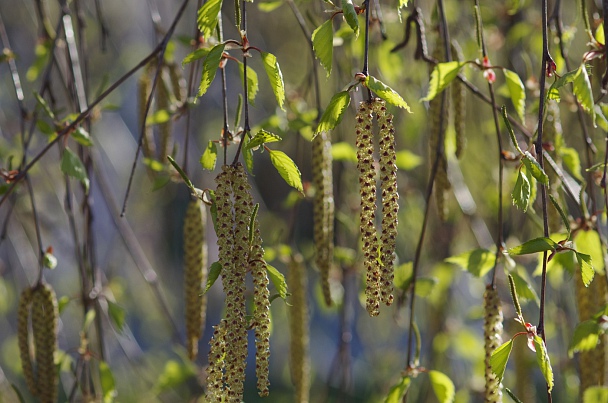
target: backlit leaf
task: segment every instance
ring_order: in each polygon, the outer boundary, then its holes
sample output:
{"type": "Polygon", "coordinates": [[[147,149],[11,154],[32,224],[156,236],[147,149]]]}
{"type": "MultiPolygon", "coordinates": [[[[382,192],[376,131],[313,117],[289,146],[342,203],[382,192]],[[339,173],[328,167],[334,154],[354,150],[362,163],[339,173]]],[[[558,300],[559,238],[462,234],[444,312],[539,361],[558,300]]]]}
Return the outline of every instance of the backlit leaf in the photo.
{"type": "Polygon", "coordinates": [[[286,281],[284,275],[271,265],[267,264],[266,266],[269,277],[278,293],[281,298],[285,300],[287,297],[287,286],[286,281]]]}
{"type": "Polygon", "coordinates": [[[333,55],[333,30],[332,19],[327,19],[323,24],[316,28],[312,34],[313,49],[317,58],[325,70],[329,78],[332,69],[333,55]]]}
{"type": "Polygon", "coordinates": [[[185,65],[197,60],[205,58],[208,54],[210,50],[209,48],[200,48],[202,49],[197,49],[194,51],[190,53],[183,59],[182,63],[182,67],[186,66],[185,65]]]}
{"type": "Polygon", "coordinates": [[[215,34],[215,30],[218,23],[218,16],[222,6],[222,0],[207,0],[205,3],[198,11],[197,23],[200,31],[205,38],[209,38],[215,34]]]}
{"type": "Polygon", "coordinates": [[[215,169],[217,158],[217,146],[215,142],[209,141],[206,149],[201,157],[200,162],[203,168],[211,171],[215,169]]]}
{"type": "Polygon", "coordinates": [[[347,23],[356,35],[357,37],[359,34],[359,24],[357,14],[353,5],[352,0],[341,0],[342,9],[344,17],[347,23]]]}
{"type": "Polygon", "coordinates": [[[583,403],[603,403],[608,402],[608,387],[604,386],[592,386],[587,388],[584,392],[583,397],[583,403]]]}
{"type": "Polygon", "coordinates": [[[457,77],[461,69],[464,65],[464,63],[456,61],[451,61],[453,62],[438,63],[434,68],[431,74],[431,78],[429,84],[429,90],[426,96],[421,101],[429,101],[436,97],[441,92],[457,77]]]}
{"type": "Polygon", "coordinates": [[[411,170],[421,165],[423,161],[422,157],[418,156],[409,150],[405,149],[396,153],[396,165],[398,169],[403,170],[411,170]]]}
{"type": "Polygon", "coordinates": [[[126,316],[126,312],[124,308],[117,304],[107,299],[108,307],[108,311],[109,317],[112,323],[116,328],[119,333],[123,330],[125,324],[126,316]]]}
{"type": "Polygon", "coordinates": [[[524,85],[517,73],[507,69],[503,69],[507,85],[510,95],[511,100],[519,117],[521,121],[524,121],[525,109],[525,101],[526,97],[524,85]]]}
{"type": "Polygon", "coordinates": [[[474,250],[463,253],[459,255],[450,257],[444,260],[447,262],[458,266],[463,270],[465,270],[477,277],[482,277],[494,267],[495,261],[495,253],[485,249],[474,249],[474,250]]]}
{"type": "Polygon", "coordinates": [[[246,144],[246,149],[254,149],[266,143],[275,142],[282,140],[281,137],[273,133],[269,132],[265,130],[261,130],[246,144]]]}
{"type": "Polygon", "coordinates": [[[86,192],[88,192],[89,184],[89,180],[87,174],[86,169],[84,165],[78,156],[68,148],[66,147],[63,152],[61,162],[61,169],[63,173],[80,181],[85,186],[86,192]]]}
{"type": "Polygon", "coordinates": [[[387,396],[384,401],[384,403],[401,403],[403,398],[409,387],[411,383],[411,378],[407,376],[403,376],[399,381],[399,382],[392,386],[387,396]]]}
{"type": "Polygon", "coordinates": [[[436,396],[440,403],[449,403],[453,402],[455,395],[455,387],[452,381],[448,376],[441,372],[434,370],[430,370],[429,375],[433,390],[436,396]]]}
{"type": "Polygon", "coordinates": [[[513,191],[511,195],[513,204],[517,206],[522,212],[526,212],[529,204],[531,191],[531,187],[529,182],[525,174],[519,169],[516,182],[513,191]]]}
{"type": "Polygon", "coordinates": [[[543,237],[539,237],[526,242],[518,246],[512,248],[507,251],[511,255],[522,255],[529,254],[546,251],[550,251],[555,250],[558,246],[558,244],[550,238],[543,237]]]}
{"type": "MultiPolygon", "coordinates": [[[[249,104],[255,105],[254,101],[259,89],[258,77],[256,71],[248,65],[247,68],[247,93],[249,104]]],[[[244,64],[239,62],[239,69],[241,78],[241,82],[244,77],[244,64]]]]}
{"type": "Polygon", "coordinates": [[[594,102],[592,90],[591,85],[585,64],[583,63],[579,68],[575,77],[573,84],[573,90],[574,94],[584,110],[588,112],[592,117],[595,122],[594,102]]]}
{"type": "Polygon", "coordinates": [[[408,105],[398,93],[388,86],[379,80],[372,76],[367,76],[365,81],[365,85],[372,91],[387,102],[393,105],[404,109],[411,113],[408,105]]]}
{"type": "Polygon", "coordinates": [[[341,121],[344,113],[349,105],[351,100],[350,95],[347,91],[342,91],[335,94],[332,98],[327,108],[324,112],[321,118],[318,126],[315,132],[317,134],[324,131],[328,131],[334,129],[341,121]]]}
{"type": "Polygon", "coordinates": [[[303,192],[303,188],[300,171],[291,158],[281,151],[275,150],[269,150],[271,162],[277,170],[286,183],[300,192],[303,192]]]}
{"type": "Polygon", "coordinates": [[[513,347],[513,340],[509,340],[493,351],[490,359],[490,363],[492,370],[497,377],[499,381],[502,381],[506,368],[511,351],[513,347]]]}
{"type": "Polygon", "coordinates": [[[217,71],[219,67],[222,57],[225,45],[223,44],[218,44],[211,49],[205,60],[203,64],[201,80],[197,96],[200,97],[204,95],[207,91],[215,77],[217,71]]]}
{"type": "Polygon", "coordinates": [[[575,352],[593,350],[597,345],[599,341],[600,329],[598,323],[594,320],[587,320],[578,324],[575,329],[568,350],[569,357],[572,358],[575,352]]]}
{"type": "Polygon", "coordinates": [[[209,273],[207,279],[205,288],[203,291],[202,295],[206,294],[208,291],[213,285],[220,275],[222,270],[222,267],[220,263],[216,261],[216,262],[212,263],[209,269],[209,273]]]}
{"type": "Polygon", "coordinates": [[[586,288],[592,281],[594,277],[595,271],[591,263],[592,259],[590,255],[585,254],[577,252],[575,252],[577,260],[579,264],[581,272],[581,277],[586,288]]]}
{"type": "Polygon", "coordinates": [[[266,72],[268,77],[276,99],[278,104],[280,108],[284,110],[285,91],[284,86],[283,78],[281,70],[276,58],[273,54],[265,52],[261,52],[262,59],[264,66],[266,72]]]}
{"type": "Polygon", "coordinates": [[[332,144],[332,157],[333,161],[347,161],[357,163],[357,157],[355,148],[348,142],[340,142],[332,144]]]}
{"type": "Polygon", "coordinates": [[[549,179],[547,175],[541,167],[537,160],[536,160],[528,151],[524,152],[524,157],[522,161],[528,170],[537,181],[544,185],[548,185],[549,179]]]}
{"type": "Polygon", "coordinates": [[[545,344],[541,337],[537,335],[535,335],[533,340],[536,351],[537,362],[545,379],[547,383],[548,389],[550,393],[554,385],[554,381],[553,372],[545,344]]]}

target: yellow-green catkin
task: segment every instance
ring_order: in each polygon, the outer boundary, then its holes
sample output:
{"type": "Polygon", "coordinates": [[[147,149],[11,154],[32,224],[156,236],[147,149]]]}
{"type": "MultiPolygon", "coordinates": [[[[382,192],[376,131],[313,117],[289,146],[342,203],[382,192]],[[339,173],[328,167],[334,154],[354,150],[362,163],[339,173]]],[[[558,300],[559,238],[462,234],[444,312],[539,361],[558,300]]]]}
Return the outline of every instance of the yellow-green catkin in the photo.
{"type": "Polygon", "coordinates": [[[184,222],[184,252],[185,274],[184,272],[186,335],[186,346],[190,360],[196,359],[198,351],[198,342],[202,334],[205,320],[206,295],[202,295],[207,275],[207,247],[205,239],[206,211],[199,199],[189,201],[184,222]]]}
{"type": "Polygon", "coordinates": [[[217,326],[214,326],[214,333],[210,343],[210,350],[208,356],[209,365],[206,370],[207,374],[206,401],[213,402],[220,402],[225,398],[224,381],[224,374],[226,354],[226,345],[225,341],[226,331],[226,321],[222,320],[217,326]]]}
{"type": "MultiPolygon", "coordinates": [[[[270,347],[269,343],[270,333],[270,320],[269,283],[259,227],[257,216],[252,218],[254,204],[246,174],[243,166],[239,163],[235,168],[233,184],[233,189],[235,197],[235,209],[239,203],[244,207],[243,214],[248,210],[249,226],[244,227],[252,236],[248,251],[247,266],[251,271],[254,287],[254,300],[253,323],[255,327],[256,351],[256,372],[259,395],[263,397],[269,395],[269,367],[270,347]]],[[[237,227],[241,225],[237,220],[237,227]]]]}
{"type": "Polygon", "coordinates": [[[58,307],[56,297],[54,292],[50,285],[46,284],[42,284],[35,288],[33,292],[31,311],[32,329],[35,351],[36,396],[41,403],[53,403],[57,401],[58,383],[58,378],[56,368],[54,362],[54,356],[57,346],[58,307]]]}
{"type": "Polygon", "coordinates": [[[167,65],[170,80],[172,89],[172,93],[178,103],[182,104],[187,101],[187,85],[186,81],[183,76],[181,66],[177,63],[174,62],[167,65]]]}
{"type": "Polygon", "coordinates": [[[295,390],[295,397],[294,401],[297,403],[309,403],[310,381],[309,333],[309,325],[308,308],[306,294],[307,286],[305,265],[304,267],[301,255],[294,255],[289,262],[289,269],[288,282],[291,293],[291,305],[288,310],[289,314],[290,336],[290,363],[291,375],[295,390]]]}
{"type": "MultiPolygon", "coordinates": [[[[466,145],[466,95],[467,91],[463,83],[458,80],[453,80],[451,86],[451,95],[454,127],[455,131],[455,156],[460,160],[462,156],[466,145]]],[[[463,61],[464,58],[461,47],[454,41],[451,46],[453,59],[457,61],[463,61]]]]}
{"type": "Polygon", "coordinates": [[[395,140],[395,132],[393,122],[393,115],[386,110],[385,100],[374,99],[373,108],[377,115],[379,130],[379,161],[382,196],[382,230],[380,238],[381,277],[380,284],[381,298],[383,303],[390,305],[393,301],[393,289],[394,267],[399,206],[398,201],[397,174],[395,140]]]}
{"type": "Polygon", "coordinates": [[[331,144],[330,135],[326,132],[320,132],[312,142],[312,175],[315,192],[313,202],[313,214],[314,218],[313,225],[315,252],[315,263],[320,273],[322,289],[325,302],[328,307],[332,304],[329,280],[329,276],[333,261],[334,237],[334,214],[335,209],[333,191],[333,182],[331,144]]]}
{"type": "Polygon", "coordinates": [[[484,324],[485,372],[485,402],[491,403],[502,402],[502,384],[492,370],[490,363],[490,359],[492,354],[502,343],[503,318],[500,301],[497,291],[490,285],[488,285],[484,294],[483,306],[484,312],[484,324]]]}
{"type": "Polygon", "coordinates": [[[380,291],[380,264],[378,258],[378,238],[375,223],[376,197],[376,174],[374,166],[372,120],[371,104],[361,101],[355,122],[357,154],[361,202],[360,227],[364,257],[364,264],[366,271],[366,308],[370,316],[377,316],[379,312],[379,306],[381,298],[380,291]]]}
{"type": "Polygon", "coordinates": [[[28,388],[35,397],[38,393],[38,386],[34,375],[34,371],[31,359],[31,354],[29,344],[29,325],[30,313],[33,296],[31,288],[27,288],[22,291],[20,298],[18,310],[18,343],[20,354],[22,369],[28,388]]]}

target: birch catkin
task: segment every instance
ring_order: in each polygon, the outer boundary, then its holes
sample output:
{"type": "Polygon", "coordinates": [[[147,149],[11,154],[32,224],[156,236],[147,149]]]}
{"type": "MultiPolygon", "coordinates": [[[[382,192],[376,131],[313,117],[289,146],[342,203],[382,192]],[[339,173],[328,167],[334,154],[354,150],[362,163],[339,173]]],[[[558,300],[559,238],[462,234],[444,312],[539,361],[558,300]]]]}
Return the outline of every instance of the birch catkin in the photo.
{"type": "Polygon", "coordinates": [[[302,263],[302,256],[296,255],[290,259],[288,282],[292,294],[291,298],[292,304],[289,308],[290,342],[290,361],[291,375],[295,390],[295,403],[309,403],[310,375],[309,338],[309,326],[308,309],[306,295],[307,286],[305,266],[302,263]]]}
{"type": "Polygon", "coordinates": [[[209,365],[207,368],[207,380],[206,397],[209,402],[220,402],[225,397],[224,390],[224,375],[226,351],[226,345],[225,341],[226,331],[226,323],[224,319],[216,326],[214,326],[214,333],[210,343],[210,350],[208,356],[209,365]]]}
{"type": "Polygon", "coordinates": [[[361,201],[360,224],[366,273],[366,309],[371,316],[379,315],[379,306],[381,298],[380,291],[380,264],[378,258],[378,240],[375,222],[376,198],[376,175],[374,166],[371,104],[361,101],[356,118],[356,125],[357,167],[359,171],[359,180],[361,201]]]}
{"type": "Polygon", "coordinates": [[[491,403],[502,402],[502,385],[496,375],[492,370],[490,363],[491,356],[494,350],[500,346],[502,342],[503,318],[500,302],[497,291],[490,285],[488,285],[484,294],[483,306],[484,310],[484,323],[485,371],[485,402],[491,403]]]}
{"type": "Polygon", "coordinates": [[[38,387],[35,379],[33,366],[31,359],[31,354],[29,344],[29,330],[28,330],[32,300],[33,297],[31,288],[27,288],[21,293],[18,310],[18,343],[20,354],[21,364],[24,376],[30,391],[35,397],[38,393],[37,391],[38,387]]]}
{"type": "Polygon", "coordinates": [[[185,295],[185,307],[187,350],[190,359],[195,359],[198,352],[198,342],[203,332],[205,317],[206,295],[202,294],[207,275],[206,271],[207,247],[205,240],[206,212],[202,205],[201,201],[197,199],[190,202],[187,208],[184,225],[184,229],[185,295]]]}
{"type": "MultiPolygon", "coordinates": [[[[452,107],[454,119],[455,139],[455,155],[459,160],[462,156],[466,145],[466,124],[466,89],[463,83],[458,80],[453,80],[451,86],[451,93],[452,107]]],[[[460,46],[455,42],[453,42],[451,48],[454,59],[458,61],[463,61],[464,59],[460,46]]]]}
{"type": "Polygon", "coordinates": [[[329,273],[333,262],[334,234],[334,210],[332,160],[330,136],[327,132],[322,132],[313,139],[312,146],[312,170],[313,182],[315,189],[315,193],[313,201],[313,213],[314,219],[313,226],[315,250],[315,263],[320,272],[322,289],[325,302],[329,307],[332,303],[329,281],[329,273]]]}
{"type": "Polygon", "coordinates": [[[150,98],[152,82],[151,77],[153,70],[153,64],[149,63],[144,70],[138,81],[138,98],[139,120],[139,124],[144,126],[144,131],[142,141],[142,149],[143,155],[147,158],[155,158],[156,149],[153,136],[152,127],[145,125],[145,114],[148,98],[150,98]]]}

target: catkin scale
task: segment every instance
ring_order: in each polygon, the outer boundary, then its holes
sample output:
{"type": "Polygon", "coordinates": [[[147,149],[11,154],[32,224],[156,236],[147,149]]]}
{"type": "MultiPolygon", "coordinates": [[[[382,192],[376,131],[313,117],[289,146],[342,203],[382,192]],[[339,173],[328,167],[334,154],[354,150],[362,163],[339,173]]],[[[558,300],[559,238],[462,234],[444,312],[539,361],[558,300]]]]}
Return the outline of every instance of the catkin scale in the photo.
{"type": "Polygon", "coordinates": [[[216,326],[214,326],[214,333],[210,343],[210,350],[208,356],[207,378],[206,397],[208,401],[215,402],[221,401],[224,395],[224,375],[226,348],[225,338],[226,332],[226,323],[224,319],[216,326]]]}
{"type": "Polygon", "coordinates": [[[322,132],[313,139],[312,146],[312,174],[315,191],[313,202],[313,217],[314,215],[313,227],[315,250],[315,263],[320,272],[322,289],[325,302],[328,307],[332,304],[329,281],[329,273],[333,262],[334,236],[334,207],[333,189],[331,143],[328,132],[322,132]]]}
{"type": "Polygon", "coordinates": [[[484,362],[485,366],[485,402],[490,403],[502,402],[502,385],[496,375],[492,370],[490,363],[491,354],[502,344],[503,317],[500,302],[497,291],[490,285],[488,285],[484,294],[483,306],[484,312],[484,338],[485,358],[484,362]]]}
{"type": "Polygon", "coordinates": [[[187,350],[190,359],[195,359],[198,352],[198,341],[202,335],[205,318],[206,295],[203,295],[203,289],[206,279],[207,246],[205,240],[206,212],[199,199],[189,202],[187,209],[184,224],[184,232],[185,294],[185,307],[187,350]]]}
{"type": "Polygon", "coordinates": [[[38,386],[35,380],[34,371],[31,359],[31,355],[29,343],[29,330],[28,330],[30,315],[30,311],[33,297],[31,288],[27,288],[22,291],[20,298],[18,310],[18,345],[20,353],[21,365],[28,387],[32,394],[36,396],[38,394],[37,390],[38,386]]]}
{"type": "Polygon", "coordinates": [[[380,265],[378,259],[378,238],[375,223],[376,197],[376,174],[374,166],[372,122],[371,104],[365,102],[360,102],[355,125],[357,154],[361,203],[360,222],[360,228],[362,239],[362,247],[364,255],[364,264],[366,271],[366,308],[370,316],[377,316],[379,312],[379,306],[381,298],[380,287],[380,265]]]}
{"type": "Polygon", "coordinates": [[[309,326],[308,309],[306,295],[307,284],[306,283],[306,272],[300,255],[294,255],[289,262],[289,271],[288,282],[291,293],[291,305],[288,310],[289,314],[290,336],[290,363],[291,375],[295,390],[295,402],[300,403],[305,403],[309,402],[310,376],[309,337],[309,326]]]}

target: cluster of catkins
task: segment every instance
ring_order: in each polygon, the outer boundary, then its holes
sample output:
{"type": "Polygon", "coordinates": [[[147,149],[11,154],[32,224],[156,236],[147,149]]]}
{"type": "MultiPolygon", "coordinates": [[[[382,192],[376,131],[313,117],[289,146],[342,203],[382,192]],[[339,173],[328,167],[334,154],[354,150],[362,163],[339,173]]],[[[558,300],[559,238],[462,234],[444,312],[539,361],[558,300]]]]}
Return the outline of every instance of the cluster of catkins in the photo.
{"type": "Polygon", "coordinates": [[[241,163],[233,166],[223,166],[222,171],[216,178],[217,188],[215,194],[217,213],[216,228],[223,285],[226,296],[226,317],[214,329],[214,334],[210,344],[207,390],[207,398],[211,401],[241,402],[243,398],[243,390],[247,353],[247,330],[249,326],[255,329],[256,345],[256,372],[260,396],[267,396],[269,391],[268,370],[270,325],[268,279],[261,238],[255,213],[255,208],[246,174],[241,163]],[[245,298],[245,278],[247,270],[251,272],[254,285],[254,309],[251,323],[247,324],[245,298]]]}
{"type": "Polygon", "coordinates": [[[57,372],[54,361],[54,354],[57,348],[58,305],[55,293],[51,286],[47,284],[41,284],[24,290],[21,295],[18,310],[18,343],[23,373],[30,391],[41,403],[53,403],[57,401],[58,381],[57,372]],[[31,320],[33,344],[34,350],[30,349],[29,332],[29,324],[31,320]]]}
{"type": "Polygon", "coordinates": [[[366,309],[371,316],[379,315],[379,307],[381,302],[389,306],[393,301],[392,289],[397,229],[398,198],[397,185],[397,175],[393,115],[387,112],[385,102],[377,98],[367,102],[361,102],[356,117],[356,140],[361,202],[360,227],[364,257],[364,264],[366,271],[366,309]],[[379,129],[379,165],[382,196],[382,214],[381,233],[379,238],[375,222],[376,208],[376,174],[374,154],[372,122],[375,113],[379,129]]]}
{"type": "Polygon", "coordinates": [[[490,359],[493,352],[502,344],[503,316],[500,301],[497,290],[489,284],[484,294],[483,304],[484,314],[484,338],[485,358],[484,362],[485,366],[485,402],[491,402],[493,403],[502,402],[502,385],[496,374],[492,370],[490,359]]]}

